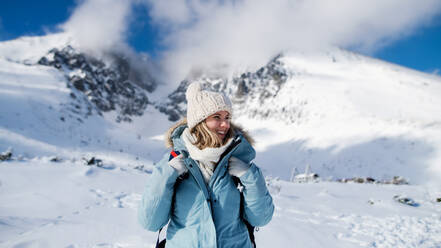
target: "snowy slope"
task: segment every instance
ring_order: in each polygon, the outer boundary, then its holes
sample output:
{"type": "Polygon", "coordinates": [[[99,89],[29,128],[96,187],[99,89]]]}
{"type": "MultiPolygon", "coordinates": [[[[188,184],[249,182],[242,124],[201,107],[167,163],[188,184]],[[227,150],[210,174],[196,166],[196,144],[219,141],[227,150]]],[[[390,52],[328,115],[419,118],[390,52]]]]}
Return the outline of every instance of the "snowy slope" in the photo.
{"type": "Polygon", "coordinates": [[[308,55],[297,53],[287,54],[280,59],[284,66],[291,74],[276,96],[268,99],[262,104],[247,102],[237,110],[241,113],[250,113],[256,108],[263,112],[275,112],[283,109],[288,113],[295,112],[294,119],[289,119],[282,113],[269,118],[282,120],[283,123],[263,120],[253,121],[250,117],[239,120],[245,122],[256,135],[260,152],[259,160],[264,164],[270,164],[271,168],[267,167],[276,176],[285,175],[293,167],[303,170],[308,163],[322,176],[336,178],[356,176],[369,176],[377,178],[390,178],[395,175],[403,176],[416,183],[441,181],[441,78],[436,76],[415,71],[341,50],[336,50],[328,54],[308,55]]]}
{"type": "MultiPolygon", "coordinates": [[[[223,78],[202,77],[192,81],[197,81],[229,95],[235,103],[235,121],[247,128],[257,137],[258,161],[269,174],[287,179],[293,167],[303,171],[308,164],[320,175],[325,178],[340,178],[358,176],[368,176],[380,179],[389,179],[395,176],[403,176],[414,183],[437,182],[441,181],[441,77],[419,72],[339,49],[313,53],[285,52],[254,72],[246,72],[231,79],[223,78]]],[[[161,106],[163,112],[168,114],[171,119],[177,119],[176,115],[185,115],[184,90],[191,81],[183,81],[161,106]]]]}
{"type": "Polygon", "coordinates": [[[78,102],[74,101],[70,95],[73,89],[67,88],[67,81],[63,73],[54,68],[37,64],[38,60],[45,55],[53,47],[65,47],[67,41],[59,35],[52,35],[45,39],[41,37],[29,37],[0,44],[0,151],[4,151],[9,147],[13,148],[15,154],[28,158],[45,155],[59,156],[69,159],[80,159],[83,154],[90,153],[97,154],[118,151],[122,152],[117,156],[145,158],[146,151],[145,147],[152,146],[152,153],[155,154],[155,147],[159,148],[163,144],[153,137],[163,132],[162,126],[165,118],[152,107],[146,109],[146,115],[139,117],[133,117],[139,125],[131,125],[127,123],[115,123],[115,112],[105,112],[103,117],[96,115],[87,116],[71,111],[74,106],[79,109],[88,107],[86,106],[77,106],[78,102]],[[13,57],[12,51],[16,51],[18,57],[13,57]]]}
{"type": "MultiPolygon", "coordinates": [[[[317,54],[287,53],[278,59],[287,76],[279,91],[261,101],[250,96],[258,96],[260,92],[249,92],[249,98],[236,105],[235,121],[248,129],[257,141],[258,156],[256,162],[264,171],[277,209],[271,223],[256,233],[259,247],[388,247],[441,247],[441,221],[439,180],[441,176],[441,78],[344,51],[335,50],[330,52],[317,54]],[[411,185],[397,185],[341,183],[326,180],[353,176],[390,179],[394,176],[404,176],[411,185]],[[321,178],[322,182],[302,184],[288,182],[293,167],[302,172],[308,163],[321,178]],[[415,206],[403,205],[392,198],[397,195],[408,196],[416,202],[415,206]]],[[[13,148],[13,160],[0,162],[0,247],[153,247],[157,234],[142,230],[136,222],[136,207],[154,162],[159,160],[167,150],[163,145],[162,135],[172,123],[165,115],[149,105],[142,116],[134,116],[131,122],[115,122],[116,112],[88,116],[76,115],[71,111],[73,104],[65,76],[60,70],[36,63],[52,48],[61,48],[75,44],[65,33],[41,37],[27,37],[0,43],[0,152],[13,148]],[[94,157],[102,159],[102,166],[85,166],[83,159],[94,157]],[[51,161],[56,155],[61,162],[51,161]]],[[[232,79],[226,79],[224,90],[233,97],[237,86],[232,79]]],[[[156,92],[147,93],[153,99],[162,99],[156,92]]],[[[268,80],[268,85],[272,87],[274,82],[268,80]]]]}

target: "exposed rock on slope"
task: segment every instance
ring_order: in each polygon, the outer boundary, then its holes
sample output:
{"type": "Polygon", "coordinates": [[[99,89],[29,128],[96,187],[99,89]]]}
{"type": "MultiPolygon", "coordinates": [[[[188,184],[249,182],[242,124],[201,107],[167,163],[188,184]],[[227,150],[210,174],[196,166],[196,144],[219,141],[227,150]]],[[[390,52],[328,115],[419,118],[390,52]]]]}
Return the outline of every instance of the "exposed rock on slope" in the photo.
{"type": "Polygon", "coordinates": [[[67,87],[72,89],[71,96],[74,102],[72,112],[81,114],[85,117],[95,112],[101,115],[101,112],[117,111],[117,121],[131,121],[131,116],[141,116],[149,103],[146,91],[151,92],[155,89],[155,83],[151,80],[142,81],[143,77],[131,69],[130,61],[124,57],[112,54],[113,64],[107,65],[102,61],[95,58],[79,52],[70,46],[68,46],[60,50],[55,48],[49,51],[49,53],[37,62],[42,65],[52,66],[62,71],[65,75],[68,81],[67,87]],[[84,103],[87,107],[81,108],[84,103]],[[138,80],[133,82],[132,78],[138,80]]]}
{"type": "Polygon", "coordinates": [[[165,102],[158,104],[157,107],[160,111],[168,115],[170,121],[175,121],[186,115],[186,105],[185,92],[189,84],[193,82],[200,82],[204,87],[215,91],[219,91],[223,92],[230,97],[235,104],[235,109],[244,114],[250,115],[250,117],[261,117],[265,118],[269,117],[271,113],[271,109],[266,109],[258,108],[258,106],[265,105],[275,98],[286,82],[291,75],[285,67],[283,63],[280,59],[283,55],[278,55],[267,64],[259,69],[255,72],[247,72],[242,74],[238,77],[231,79],[204,77],[191,81],[186,80],[182,81],[176,90],[169,95],[165,102]]]}

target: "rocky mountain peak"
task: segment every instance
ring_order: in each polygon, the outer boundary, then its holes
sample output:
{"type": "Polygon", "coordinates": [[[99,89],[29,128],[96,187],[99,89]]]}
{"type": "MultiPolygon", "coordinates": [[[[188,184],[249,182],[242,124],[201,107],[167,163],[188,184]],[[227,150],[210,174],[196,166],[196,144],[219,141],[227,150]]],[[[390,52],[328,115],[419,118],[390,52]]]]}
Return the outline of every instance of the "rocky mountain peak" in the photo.
{"type": "Polygon", "coordinates": [[[112,63],[106,63],[101,60],[77,51],[77,50],[70,46],[66,46],[62,50],[54,48],[38,61],[39,65],[51,66],[56,68],[63,72],[67,79],[67,87],[72,89],[71,95],[75,108],[72,108],[72,112],[83,115],[83,117],[87,117],[95,112],[100,115],[104,112],[113,111],[117,111],[117,121],[131,121],[131,116],[141,116],[149,103],[146,93],[155,90],[156,84],[150,77],[145,80],[146,77],[132,66],[130,59],[118,54],[110,54],[112,63]],[[85,104],[85,108],[80,107],[85,104]]]}
{"type": "Polygon", "coordinates": [[[236,114],[237,113],[249,115],[252,117],[271,117],[269,111],[260,109],[257,107],[267,103],[276,97],[288,79],[291,75],[289,71],[285,68],[284,64],[281,59],[284,55],[280,54],[275,57],[267,64],[254,72],[245,72],[238,76],[230,79],[217,77],[203,77],[193,80],[185,80],[181,82],[176,90],[172,92],[164,102],[157,104],[157,108],[162,112],[168,115],[170,121],[176,121],[186,115],[186,105],[185,92],[189,84],[194,82],[198,82],[202,84],[204,88],[224,93],[230,97],[234,104],[236,114]]]}

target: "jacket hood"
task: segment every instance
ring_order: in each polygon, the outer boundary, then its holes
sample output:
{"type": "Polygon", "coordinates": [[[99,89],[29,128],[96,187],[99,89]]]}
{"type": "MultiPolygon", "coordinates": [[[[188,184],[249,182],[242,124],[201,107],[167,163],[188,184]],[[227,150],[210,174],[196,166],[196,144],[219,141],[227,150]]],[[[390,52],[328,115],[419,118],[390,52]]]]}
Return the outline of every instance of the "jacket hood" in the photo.
{"type": "MultiPolygon", "coordinates": [[[[180,146],[182,144],[176,144],[178,138],[179,140],[183,131],[187,126],[187,121],[185,117],[184,119],[183,119],[176,123],[166,132],[165,137],[165,143],[166,147],[171,148],[176,146],[180,146]]],[[[255,144],[254,139],[250,136],[248,132],[246,131],[241,127],[232,123],[231,123],[229,128],[233,128],[236,132],[236,133],[240,133],[252,146],[255,144]]]]}

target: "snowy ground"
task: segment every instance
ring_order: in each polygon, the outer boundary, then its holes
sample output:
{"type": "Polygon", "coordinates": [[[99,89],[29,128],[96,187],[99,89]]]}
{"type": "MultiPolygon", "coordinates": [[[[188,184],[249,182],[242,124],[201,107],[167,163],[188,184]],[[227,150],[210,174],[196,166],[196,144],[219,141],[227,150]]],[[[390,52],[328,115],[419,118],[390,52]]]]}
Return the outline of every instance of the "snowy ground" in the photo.
{"type": "MultiPolygon", "coordinates": [[[[35,247],[154,247],[156,233],[145,231],[138,225],[136,217],[136,208],[149,173],[122,165],[104,163],[104,168],[86,166],[81,161],[49,162],[47,157],[30,161],[0,163],[0,247],[26,248],[35,247]]],[[[270,180],[270,187],[276,208],[275,214],[270,224],[260,229],[256,234],[259,247],[433,247],[441,247],[441,203],[435,202],[441,192],[424,186],[406,185],[383,185],[327,182],[300,184],[283,181],[270,180]],[[419,205],[415,207],[398,203],[392,198],[396,195],[404,195],[413,199],[419,205]]]]}

